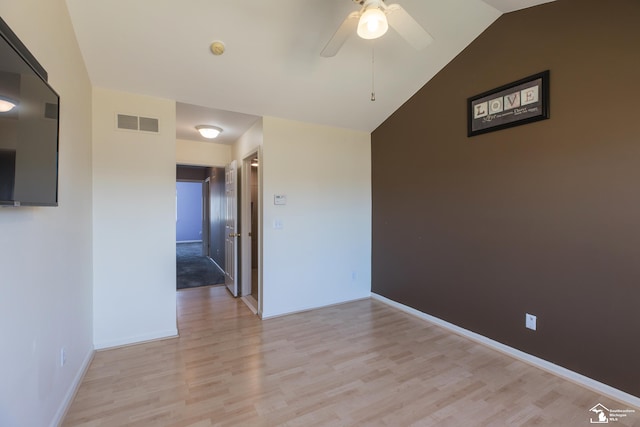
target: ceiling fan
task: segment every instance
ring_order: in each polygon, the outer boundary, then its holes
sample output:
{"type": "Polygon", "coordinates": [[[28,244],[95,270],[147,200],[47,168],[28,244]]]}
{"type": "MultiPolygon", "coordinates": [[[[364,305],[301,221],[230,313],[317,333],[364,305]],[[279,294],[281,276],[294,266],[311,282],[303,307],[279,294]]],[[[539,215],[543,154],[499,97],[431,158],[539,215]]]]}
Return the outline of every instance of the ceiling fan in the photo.
{"type": "Polygon", "coordinates": [[[374,39],[382,36],[387,32],[389,25],[393,28],[412,46],[417,50],[424,49],[433,39],[430,34],[426,31],[398,4],[386,5],[383,0],[352,0],[362,6],[361,10],[350,13],[321,52],[321,56],[326,57],[335,56],[349,36],[355,31],[362,39],[374,39]]]}

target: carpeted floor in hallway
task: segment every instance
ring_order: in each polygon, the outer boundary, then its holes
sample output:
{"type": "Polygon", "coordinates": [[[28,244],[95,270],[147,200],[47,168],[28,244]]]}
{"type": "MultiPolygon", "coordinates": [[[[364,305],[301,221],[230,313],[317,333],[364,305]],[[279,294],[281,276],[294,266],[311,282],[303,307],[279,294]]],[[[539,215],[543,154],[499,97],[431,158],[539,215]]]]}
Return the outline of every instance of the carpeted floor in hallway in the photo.
{"type": "Polygon", "coordinates": [[[181,289],[220,284],[224,284],[224,274],[212,260],[202,254],[202,243],[176,243],[177,283],[177,289],[181,289]]]}

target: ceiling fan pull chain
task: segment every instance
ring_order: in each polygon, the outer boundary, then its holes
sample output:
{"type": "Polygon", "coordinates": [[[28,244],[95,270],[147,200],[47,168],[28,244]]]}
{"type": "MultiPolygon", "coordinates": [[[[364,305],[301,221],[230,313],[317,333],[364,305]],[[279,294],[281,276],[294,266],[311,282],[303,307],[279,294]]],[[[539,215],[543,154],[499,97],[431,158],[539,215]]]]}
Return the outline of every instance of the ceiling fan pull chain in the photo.
{"type": "Polygon", "coordinates": [[[376,99],[375,98],[375,75],[374,71],[375,69],[374,65],[375,65],[374,45],[372,45],[372,59],[371,63],[372,67],[372,86],[371,97],[370,99],[373,103],[376,99]]]}

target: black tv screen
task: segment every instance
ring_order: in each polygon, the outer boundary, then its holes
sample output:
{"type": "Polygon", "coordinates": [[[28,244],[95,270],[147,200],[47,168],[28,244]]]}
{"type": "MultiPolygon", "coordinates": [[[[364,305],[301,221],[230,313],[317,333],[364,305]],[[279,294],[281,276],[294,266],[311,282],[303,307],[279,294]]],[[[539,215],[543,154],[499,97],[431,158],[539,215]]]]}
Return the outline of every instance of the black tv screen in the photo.
{"type": "Polygon", "coordinates": [[[58,206],[58,142],[59,96],[48,84],[46,72],[1,18],[0,21],[0,205],[19,206],[58,206]]]}

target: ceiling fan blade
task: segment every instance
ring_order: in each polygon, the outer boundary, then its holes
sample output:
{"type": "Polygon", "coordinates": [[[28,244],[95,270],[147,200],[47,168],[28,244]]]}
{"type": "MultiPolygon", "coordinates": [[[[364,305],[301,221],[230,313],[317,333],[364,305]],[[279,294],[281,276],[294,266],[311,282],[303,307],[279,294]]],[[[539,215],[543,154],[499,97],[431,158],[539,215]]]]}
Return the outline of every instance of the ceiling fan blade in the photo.
{"type": "Polygon", "coordinates": [[[348,37],[355,33],[360,15],[360,12],[356,11],[349,14],[321,52],[321,56],[326,57],[332,57],[336,55],[348,37]]]}
{"type": "Polygon", "coordinates": [[[399,4],[392,4],[387,7],[386,12],[389,25],[396,31],[412,46],[417,50],[421,50],[431,43],[433,40],[432,36],[414,19],[399,4]]]}

